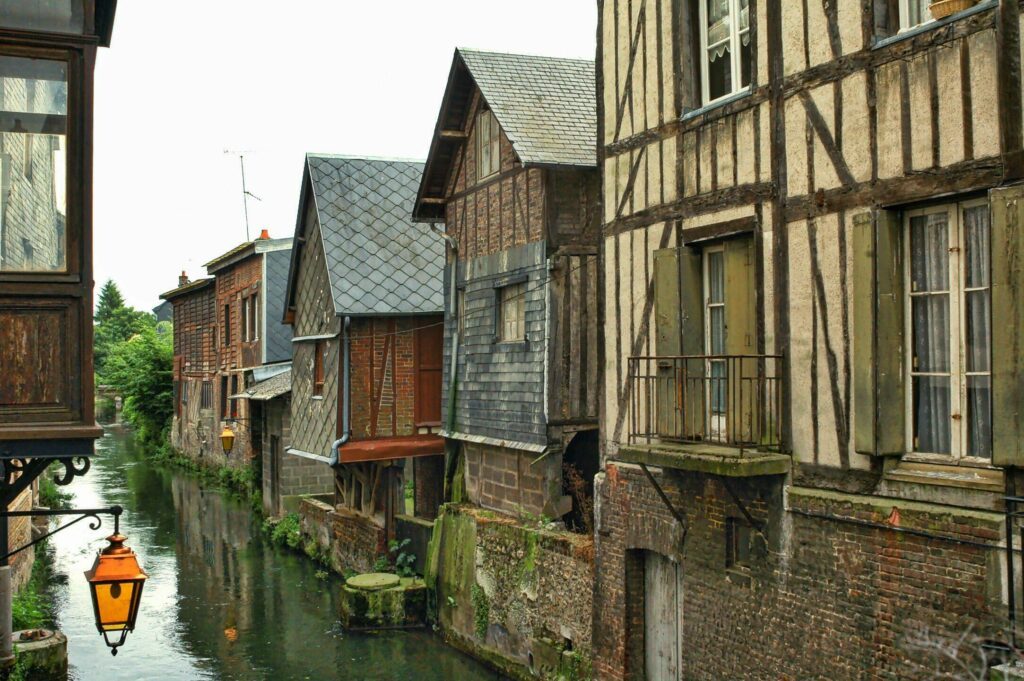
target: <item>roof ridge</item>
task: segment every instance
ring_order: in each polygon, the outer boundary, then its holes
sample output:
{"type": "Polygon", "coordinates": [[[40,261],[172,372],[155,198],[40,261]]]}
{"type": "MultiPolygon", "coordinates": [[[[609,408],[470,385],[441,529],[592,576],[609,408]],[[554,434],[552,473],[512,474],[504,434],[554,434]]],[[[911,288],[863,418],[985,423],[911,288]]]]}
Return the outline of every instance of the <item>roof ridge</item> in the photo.
{"type": "Polygon", "coordinates": [[[306,152],[306,158],[316,158],[331,159],[352,160],[375,161],[415,163],[421,164],[425,163],[425,159],[419,159],[400,157],[391,157],[363,155],[338,154],[314,152],[306,152]]]}
{"type": "Polygon", "coordinates": [[[579,57],[566,57],[546,55],[533,53],[511,52],[505,52],[464,47],[456,47],[458,53],[482,54],[500,56],[523,57],[582,63],[590,64],[591,65],[595,64],[595,59],[590,59],[579,57]]]}

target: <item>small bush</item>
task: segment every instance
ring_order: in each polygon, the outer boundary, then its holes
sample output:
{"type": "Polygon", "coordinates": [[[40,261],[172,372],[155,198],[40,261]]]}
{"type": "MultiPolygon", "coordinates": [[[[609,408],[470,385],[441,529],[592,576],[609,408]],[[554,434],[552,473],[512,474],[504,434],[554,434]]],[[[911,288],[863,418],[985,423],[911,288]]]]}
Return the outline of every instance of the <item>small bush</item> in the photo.
{"type": "Polygon", "coordinates": [[[299,549],[302,544],[302,540],[300,518],[297,513],[291,513],[276,521],[269,519],[264,521],[264,531],[268,532],[271,543],[278,546],[286,546],[292,549],[299,549]]]}

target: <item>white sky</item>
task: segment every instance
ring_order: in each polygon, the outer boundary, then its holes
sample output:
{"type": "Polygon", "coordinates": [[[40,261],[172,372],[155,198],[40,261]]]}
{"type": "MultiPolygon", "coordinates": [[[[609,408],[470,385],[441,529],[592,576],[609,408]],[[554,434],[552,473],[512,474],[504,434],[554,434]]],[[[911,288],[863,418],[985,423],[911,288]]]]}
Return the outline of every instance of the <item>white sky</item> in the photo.
{"type": "Polygon", "coordinates": [[[293,235],[304,152],[309,151],[423,159],[427,153],[455,47],[593,59],[595,50],[596,4],[593,0],[407,0],[357,2],[347,0],[130,0],[119,3],[111,48],[100,50],[96,71],[95,186],[95,278],[98,289],[108,277],[117,281],[129,304],[144,310],[157,305],[159,293],[175,287],[182,268],[194,279],[206,275],[202,264],[245,240],[238,151],[244,151],[248,189],[262,201],[249,200],[249,219],[252,239],[265,227],[274,238],[293,235]]]}

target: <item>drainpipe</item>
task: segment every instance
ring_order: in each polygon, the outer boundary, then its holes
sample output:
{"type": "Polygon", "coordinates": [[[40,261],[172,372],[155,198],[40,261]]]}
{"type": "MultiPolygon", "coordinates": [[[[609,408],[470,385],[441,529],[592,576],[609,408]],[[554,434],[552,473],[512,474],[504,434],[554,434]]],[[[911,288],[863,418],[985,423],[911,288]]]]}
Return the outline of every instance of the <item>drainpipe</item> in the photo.
{"type": "Polygon", "coordinates": [[[351,380],[350,375],[350,337],[349,333],[351,317],[345,316],[343,323],[342,362],[343,370],[342,374],[343,392],[342,432],[341,437],[332,443],[329,465],[335,467],[339,465],[340,455],[340,448],[348,442],[351,436],[350,413],[351,380]]]}
{"type": "MultiPolygon", "coordinates": [[[[455,420],[458,349],[459,337],[457,299],[457,288],[456,284],[458,261],[458,241],[438,227],[436,223],[431,223],[430,228],[447,242],[452,254],[452,263],[450,273],[450,307],[449,316],[454,321],[451,337],[449,379],[448,410],[446,424],[446,430],[450,433],[454,432],[455,420]]],[[[455,447],[450,439],[446,445],[445,488],[445,499],[450,496],[456,458],[455,447]]]]}

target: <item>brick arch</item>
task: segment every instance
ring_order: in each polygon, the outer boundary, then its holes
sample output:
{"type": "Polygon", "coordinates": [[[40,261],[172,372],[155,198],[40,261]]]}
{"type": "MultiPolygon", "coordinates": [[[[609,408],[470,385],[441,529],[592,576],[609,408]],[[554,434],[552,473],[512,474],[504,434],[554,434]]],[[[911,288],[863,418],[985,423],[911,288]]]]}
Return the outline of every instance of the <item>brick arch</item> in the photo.
{"type": "Polygon", "coordinates": [[[668,519],[650,514],[633,514],[628,517],[625,535],[625,546],[627,550],[645,550],[662,554],[677,562],[681,562],[684,554],[683,547],[684,535],[683,526],[674,519],[668,519]]]}

